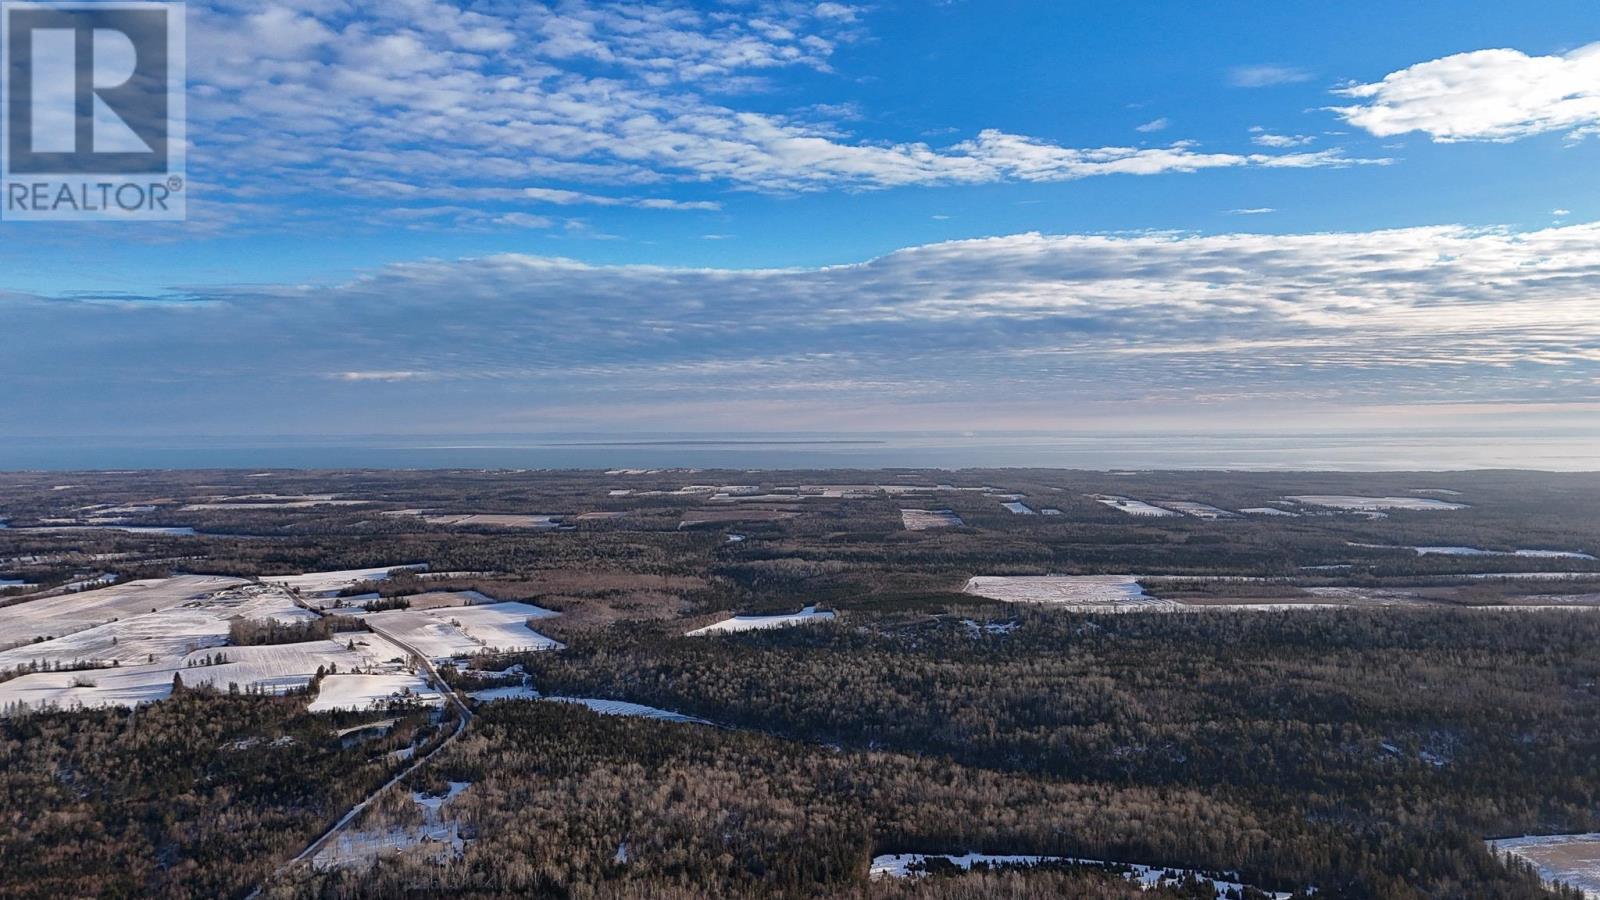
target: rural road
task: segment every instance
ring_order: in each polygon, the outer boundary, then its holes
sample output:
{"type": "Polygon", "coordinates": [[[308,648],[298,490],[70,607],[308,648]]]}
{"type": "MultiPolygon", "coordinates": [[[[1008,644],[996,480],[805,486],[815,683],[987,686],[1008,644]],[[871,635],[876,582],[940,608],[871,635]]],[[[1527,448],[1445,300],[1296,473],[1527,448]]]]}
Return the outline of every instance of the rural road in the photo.
{"type": "Polygon", "coordinates": [[[459,694],[442,679],[430,659],[403,640],[368,622],[372,631],[407,651],[440,689],[449,704],[455,707],[459,719],[455,730],[430,752],[417,759],[349,810],[325,832],[298,854],[280,866],[259,886],[247,896],[247,900],[253,900],[260,895],[265,886],[299,864],[310,861],[366,809],[384,794],[445,750],[467,729],[472,717],[472,713],[459,694]]]}

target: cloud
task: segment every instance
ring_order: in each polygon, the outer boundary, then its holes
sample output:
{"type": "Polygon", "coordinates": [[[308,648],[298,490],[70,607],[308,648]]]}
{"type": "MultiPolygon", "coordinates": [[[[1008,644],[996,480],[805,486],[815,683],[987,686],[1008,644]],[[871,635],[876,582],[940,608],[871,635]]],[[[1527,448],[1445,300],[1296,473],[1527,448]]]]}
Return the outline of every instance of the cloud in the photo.
{"type": "Polygon", "coordinates": [[[1307,146],[1317,140],[1316,136],[1304,135],[1281,135],[1268,132],[1258,126],[1251,129],[1253,135],[1251,139],[1256,145],[1276,149],[1286,149],[1307,146]]]}
{"type": "Polygon", "coordinates": [[[1233,215],[1257,215],[1270,214],[1276,212],[1276,209],[1268,207],[1256,207],[1252,208],[1237,208],[1228,211],[1233,215]]]}
{"type": "Polygon", "coordinates": [[[1600,401],[1600,224],[1520,232],[1454,226],[1304,235],[1018,235],[916,246],[861,263],[813,268],[746,270],[590,265],[565,259],[515,255],[395,264],[342,284],[190,287],[159,296],[79,299],[0,295],[0,332],[13,338],[0,362],[0,416],[16,434],[164,427],[205,434],[233,428],[291,431],[496,430],[510,409],[545,423],[554,408],[586,424],[630,425],[628,410],[652,409],[688,428],[743,421],[751,428],[791,428],[787,408],[878,410],[881,416],[922,415],[947,425],[1009,410],[1093,404],[1192,411],[1223,403],[1292,405],[1563,402],[1600,401]]]}
{"type": "Polygon", "coordinates": [[[1567,131],[1574,140],[1600,129],[1600,43],[1594,43],[1562,55],[1534,57],[1513,49],[1489,49],[1458,54],[1420,63],[1389,74],[1377,83],[1351,85],[1335,93],[1363,102],[1333,109],[1347,121],[1379,137],[1422,131],[1439,143],[1466,141],[1509,141],[1556,131],[1567,131]]]}
{"type": "Polygon", "coordinates": [[[557,205],[587,205],[613,207],[622,206],[646,209],[716,211],[722,208],[720,202],[708,201],[685,201],[661,198],[619,197],[592,194],[573,190],[546,188],[524,188],[522,194],[535,202],[557,205]]]}
{"type": "Polygon", "coordinates": [[[1165,117],[1161,117],[1137,126],[1135,130],[1142,133],[1151,133],[1161,131],[1167,129],[1171,124],[1169,119],[1165,117]]]}
{"type": "Polygon", "coordinates": [[[1571,211],[1563,208],[1558,208],[1551,211],[1551,215],[1556,218],[1564,218],[1571,215],[1571,211]]]}
{"type": "MultiPolygon", "coordinates": [[[[190,169],[195,182],[215,185],[206,206],[241,205],[241,214],[220,218],[269,228],[273,212],[298,227],[390,221],[389,208],[478,208],[472,227],[513,226],[550,205],[710,211],[721,207],[705,191],[805,192],[1189,173],[1222,167],[1347,166],[1369,161],[1345,159],[1335,148],[1322,156],[1222,152],[1180,140],[1162,148],[1082,147],[992,128],[953,137],[869,141],[851,131],[864,112],[848,101],[794,108],[743,100],[789,72],[829,78],[838,49],[866,39],[858,8],[840,3],[800,4],[782,0],[743,0],[737,13],[705,5],[568,0],[558,5],[480,2],[465,10],[446,0],[356,4],[335,0],[293,0],[264,11],[254,0],[204,0],[191,3],[190,169]]],[[[451,227],[458,222],[438,216],[412,216],[408,228],[451,227]]]]}
{"type": "Polygon", "coordinates": [[[1296,67],[1272,64],[1258,64],[1234,67],[1228,73],[1227,82],[1235,87],[1252,88],[1259,88],[1310,81],[1313,76],[1309,72],[1296,67]]]}

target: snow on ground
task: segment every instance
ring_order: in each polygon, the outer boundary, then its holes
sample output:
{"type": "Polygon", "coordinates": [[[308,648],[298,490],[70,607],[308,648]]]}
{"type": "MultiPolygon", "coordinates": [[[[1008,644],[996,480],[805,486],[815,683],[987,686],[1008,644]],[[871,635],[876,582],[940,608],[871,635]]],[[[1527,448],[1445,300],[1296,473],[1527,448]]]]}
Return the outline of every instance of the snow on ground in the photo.
{"type": "Polygon", "coordinates": [[[1515,856],[1530,862],[1545,881],[1564,884],[1582,891],[1585,898],[1600,898],[1600,833],[1519,837],[1487,841],[1492,852],[1515,856]]]}
{"type": "Polygon", "coordinates": [[[112,587],[31,600],[0,609],[0,647],[15,646],[43,637],[66,635],[109,622],[172,607],[245,582],[235,578],[184,575],[171,578],[133,581],[112,587]]]}
{"type": "MultiPolygon", "coordinates": [[[[1237,880],[1237,873],[1210,873],[1193,870],[1110,862],[1088,859],[1053,856],[1000,855],[969,853],[960,855],[891,854],[875,857],[870,864],[869,874],[872,879],[918,877],[926,874],[927,861],[941,861],[969,872],[976,864],[997,867],[1028,867],[1043,864],[1058,864],[1103,868],[1139,884],[1146,890],[1162,887],[1177,887],[1192,878],[1209,882],[1219,896],[1241,896],[1246,886],[1237,880]]],[[[1276,900],[1288,900],[1293,894],[1285,892],[1263,892],[1276,900]]]]}
{"type": "Polygon", "coordinates": [[[467,841],[461,837],[459,822],[444,819],[444,808],[471,785],[466,782],[451,782],[447,794],[439,798],[413,792],[412,799],[423,811],[422,825],[346,830],[318,852],[312,860],[312,866],[320,871],[348,867],[364,868],[375,864],[380,858],[416,848],[427,850],[432,858],[440,862],[460,857],[467,841]]]}
{"type": "Polygon", "coordinates": [[[678,723],[697,724],[713,724],[707,720],[667,710],[618,700],[550,696],[537,698],[549,702],[569,703],[581,705],[598,714],[610,716],[639,717],[678,723]]]}
{"type": "Polygon", "coordinates": [[[964,524],[960,517],[948,510],[900,509],[904,529],[911,531],[917,531],[949,527],[959,527],[964,524]]]}
{"type": "Polygon", "coordinates": [[[334,595],[360,582],[386,580],[398,569],[427,570],[427,564],[410,564],[375,568],[308,573],[295,575],[272,575],[259,577],[263,583],[279,584],[306,595],[334,595]]]}
{"type": "Polygon", "coordinates": [[[316,699],[308,707],[309,712],[323,712],[337,710],[364,710],[398,699],[411,699],[427,705],[443,704],[443,697],[420,676],[407,673],[388,673],[384,674],[343,674],[329,675],[322,679],[316,699]]]}
{"type": "Polygon", "coordinates": [[[1237,517],[1235,513],[1207,504],[1188,501],[1162,501],[1164,507],[1197,518],[1212,520],[1237,517]]]}
{"type": "Polygon", "coordinates": [[[1352,543],[1351,546],[1372,549],[1398,549],[1411,550],[1420,556],[1436,555],[1453,556],[1505,556],[1544,559],[1571,559],[1595,561],[1596,557],[1582,552],[1568,551],[1519,549],[1514,551],[1496,551],[1467,546],[1406,546],[1352,543]]]}
{"type": "Polygon", "coordinates": [[[541,693],[529,685],[508,685],[498,687],[482,689],[470,692],[468,696],[472,699],[479,702],[491,702],[505,700],[531,700],[540,699],[541,693]]]}
{"type": "Polygon", "coordinates": [[[1540,581],[1559,581],[1583,579],[1593,579],[1600,576],[1593,572],[1505,572],[1501,573],[1478,573],[1462,575],[1458,577],[1475,580],[1498,580],[1513,581],[1517,580],[1540,581]]]}
{"type": "Polygon", "coordinates": [[[389,610],[372,613],[352,613],[380,631],[391,633],[433,660],[457,658],[493,650],[503,651],[544,650],[562,649],[562,644],[527,627],[526,620],[533,618],[549,618],[557,613],[529,604],[512,602],[465,606],[455,606],[418,610],[389,610]]]}
{"type": "Polygon", "coordinates": [[[120,531],[129,533],[174,536],[197,536],[196,530],[191,527],[135,526],[89,522],[90,523],[28,527],[13,529],[17,531],[34,532],[58,532],[100,530],[120,531]]]}
{"type": "Polygon", "coordinates": [[[1004,502],[1002,505],[1013,514],[1029,516],[1036,515],[1035,511],[1025,504],[1019,501],[1004,502]]]}
{"type": "Polygon", "coordinates": [[[1300,517],[1295,513],[1271,507],[1242,508],[1240,512],[1248,515],[1286,517],[1300,517]]]}
{"type": "Polygon", "coordinates": [[[1342,495],[1299,495],[1284,498],[1305,505],[1354,511],[1372,512],[1386,510],[1433,511],[1467,509],[1466,505],[1427,498],[1407,497],[1373,497],[1342,495]]]}
{"type": "Polygon", "coordinates": [[[965,593],[1005,602],[1063,605],[1078,611],[1116,611],[1144,608],[1177,608],[1179,604],[1149,596],[1140,585],[1136,576],[1126,575],[1053,576],[977,576],[970,579],[961,590],[965,593]]]}
{"type": "Polygon", "coordinates": [[[185,511],[240,510],[277,510],[310,508],[318,506],[352,506],[367,505],[373,502],[368,500],[334,499],[332,495],[308,495],[289,497],[282,497],[275,495],[250,495],[242,497],[228,498],[218,502],[206,502],[189,504],[180,508],[185,511]]]}
{"type": "MultiPolygon", "coordinates": [[[[307,686],[319,667],[342,672],[373,671],[382,675],[352,677],[414,676],[401,674],[406,654],[402,649],[376,635],[361,632],[336,635],[332,640],[245,647],[223,646],[224,635],[211,635],[211,642],[175,655],[157,656],[155,663],[133,664],[74,672],[39,672],[0,682],[0,710],[19,702],[34,708],[53,705],[62,708],[116,706],[128,707],[167,698],[176,674],[187,687],[209,686],[225,691],[232,685],[277,693],[307,686]],[[215,659],[220,655],[226,662],[204,665],[207,658],[215,659]]],[[[171,624],[171,611],[139,617],[160,624],[171,624]]],[[[191,638],[170,638],[168,647],[179,641],[193,642],[191,638]]]]}
{"type": "Polygon", "coordinates": [[[317,617],[315,613],[295,606],[289,594],[277,586],[246,584],[157,612],[137,615],[73,633],[61,638],[22,645],[0,653],[0,672],[29,664],[41,666],[88,664],[143,665],[174,662],[194,650],[226,644],[231,619],[241,618],[291,623],[317,617]]]}
{"type": "Polygon", "coordinates": [[[812,605],[795,614],[736,616],[705,627],[687,632],[687,636],[699,636],[786,627],[795,625],[829,621],[835,617],[835,613],[828,611],[819,611],[812,605]]]}
{"type": "Polygon", "coordinates": [[[553,529],[560,525],[560,516],[519,514],[424,514],[418,510],[417,514],[428,524],[454,527],[467,526],[537,529],[553,529]]]}
{"type": "Polygon", "coordinates": [[[1118,496],[1098,495],[1091,498],[1102,504],[1134,516],[1151,517],[1179,517],[1179,513],[1149,504],[1143,501],[1118,496]]]}
{"type": "Polygon", "coordinates": [[[531,618],[547,618],[557,614],[549,610],[523,603],[507,602],[436,611],[441,615],[448,615],[452,621],[457,621],[470,638],[480,642],[487,649],[505,651],[540,650],[562,649],[563,645],[527,627],[526,621],[531,618]]]}

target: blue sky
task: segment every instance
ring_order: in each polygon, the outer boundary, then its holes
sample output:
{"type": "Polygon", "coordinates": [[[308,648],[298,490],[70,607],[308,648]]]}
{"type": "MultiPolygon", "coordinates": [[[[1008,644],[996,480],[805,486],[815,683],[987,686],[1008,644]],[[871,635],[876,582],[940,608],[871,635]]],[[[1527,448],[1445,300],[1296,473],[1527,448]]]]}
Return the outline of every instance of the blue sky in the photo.
{"type": "Polygon", "coordinates": [[[806,430],[1129,427],[1242,429],[1284,422],[1354,430],[1439,421],[1524,429],[1593,421],[1600,384],[1600,10],[1591,3],[1237,3],[875,2],[566,3],[308,0],[206,0],[190,7],[190,222],[174,225],[0,224],[0,377],[18,389],[0,397],[0,429],[14,434],[452,432],[568,430],[806,430]]]}

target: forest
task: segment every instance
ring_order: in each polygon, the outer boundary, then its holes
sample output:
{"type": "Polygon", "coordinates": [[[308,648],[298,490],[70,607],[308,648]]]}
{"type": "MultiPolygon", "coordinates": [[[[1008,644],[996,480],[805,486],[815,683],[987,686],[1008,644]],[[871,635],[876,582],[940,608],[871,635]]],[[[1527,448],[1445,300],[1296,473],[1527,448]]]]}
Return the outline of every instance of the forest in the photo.
{"type": "Polygon", "coordinates": [[[449,712],[406,704],[360,712],[307,712],[321,684],[279,696],[180,688],[171,699],[130,709],[36,710],[0,717],[0,897],[307,897],[390,896],[726,898],[1214,897],[1210,884],[1168,884],[1145,892],[1126,878],[1128,864],[1225,874],[1255,891],[1318,898],[1576,897],[1485,848],[1486,837],[1600,831],[1600,619],[1580,609],[1507,609],[1504,604],[1586,605],[1600,590],[1599,527],[1600,481],[1527,473],[1097,473],[1034,470],[907,472],[331,472],[0,475],[0,580],[0,616],[25,614],[36,598],[182,573],[254,577],[424,564],[339,588],[326,615],[294,624],[239,618],[228,627],[229,646],[296,644],[369,627],[368,619],[477,598],[531,603],[560,615],[527,623],[566,649],[462,658],[439,668],[463,692],[494,686],[645,705],[712,724],[598,715],[574,703],[480,700],[459,740],[449,712]],[[988,600],[961,591],[973,575],[1130,574],[1157,595],[1186,602],[1302,601],[1329,589],[1405,598],[1398,606],[1103,615],[988,600]],[[1407,497],[1423,490],[1462,500],[1463,510],[1362,515],[1298,507],[1295,518],[1135,518],[1094,500],[1104,494],[1243,509],[1306,493],[1407,497]],[[442,748],[352,822],[365,835],[443,826],[456,839],[353,864],[280,868],[361,800],[437,746],[442,748]],[[1103,861],[876,879],[867,876],[875,856],[969,852],[1103,861]],[[808,605],[837,614],[820,625],[696,637],[686,633],[733,615],[795,611],[808,605]],[[415,511],[556,516],[561,525],[541,530],[431,523],[415,511]],[[1568,556],[1418,555],[1415,546],[1571,551],[1568,556]],[[952,509],[961,526],[909,532],[899,510],[952,509]],[[103,508],[131,526],[194,529],[194,535],[51,526],[104,517],[103,508]],[[995,498],[1003,491],[1061,516],[1013,516],[995,498]],[[349,505],[284,506],[300,496],[353,498],[349,505]],[[736,486],[760,501],[711,500],[718,486],[736,486]],[[865,487],[861,490],[783,494],[802,485],[865,487]],[[749,506],[787,514],[736,518],[749,506]]]}

